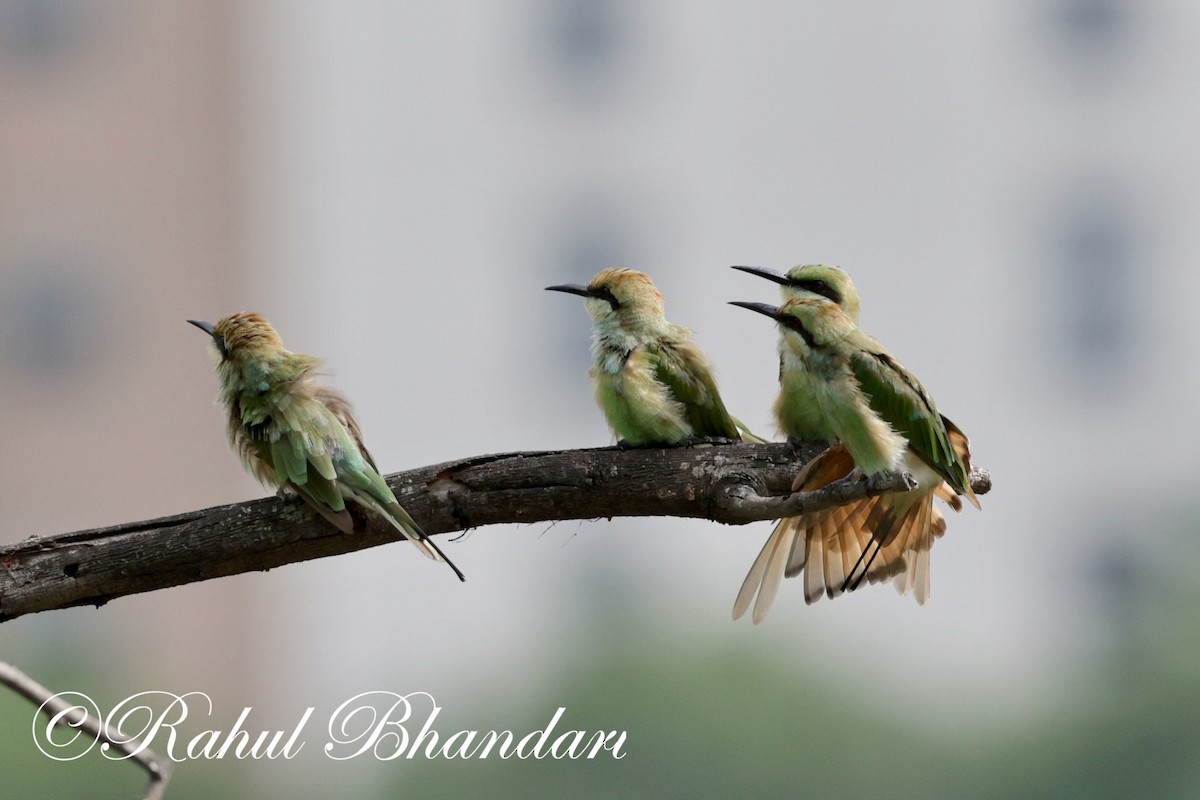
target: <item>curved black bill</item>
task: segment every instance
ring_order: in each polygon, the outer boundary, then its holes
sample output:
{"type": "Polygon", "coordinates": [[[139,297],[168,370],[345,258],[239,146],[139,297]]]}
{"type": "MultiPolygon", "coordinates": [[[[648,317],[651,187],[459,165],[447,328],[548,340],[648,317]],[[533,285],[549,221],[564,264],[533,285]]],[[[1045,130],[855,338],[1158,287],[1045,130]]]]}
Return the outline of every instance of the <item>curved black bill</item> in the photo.
{"type": "Polygon", "coordinates": [[[556,285],[545,287],[545,290],[569,293],[585,297],[592,297],[593,293],[585,286],[573,284],[568,284],[564,285],[556,285]]]}
{"type": "Polygon", "coordinates": [[[215,330],[213,324],[205,321],[191,320],[187,320],[187,322],[199,328],[211,336],[215,336],[215,330]]]}
{"type": "Polygon", "coordinates": [[[751,310],[775,319],[779,319],[779,308],[770,304],[754,302],[734,301],[730,301],[729,304],[751,310]]]}
{"type": "Polygon", "coordinates": [[[776,271],[763,268],[744,266],[731,266],[731,268],[764,278],[783,285],[787,285],[791,282],[787,276],[776,271]]]}

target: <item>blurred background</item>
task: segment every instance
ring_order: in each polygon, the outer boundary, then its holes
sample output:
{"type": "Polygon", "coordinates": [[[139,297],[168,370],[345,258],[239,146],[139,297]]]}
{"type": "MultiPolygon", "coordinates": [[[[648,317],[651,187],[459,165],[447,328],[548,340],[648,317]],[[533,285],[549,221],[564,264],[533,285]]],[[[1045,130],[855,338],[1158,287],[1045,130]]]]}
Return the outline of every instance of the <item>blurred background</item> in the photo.
{"type": "MultiPolygon", "coordinates": [[[[1194,413],[1200,381],[1181,372],[1196,361],[1200,188],[1199,5],[1169,0],[1074,0],[740,3],[613,0],[423,3],[0,0],[0,543],[159,516],[265,495],[228,452],[206,340],[183,320],[259,310],[293,349],[326,357],[333,382],[355,401],[371,449],[386,472],[491,452],[600,446],[612,442],[587,380],[589,322],[579,299],[541,291],[617,264],[649,271],[665,294],[669,319],[696,329],[732,411],[760,432],[774,434],[775,330],[726,300],[775,300],[776,288],[727,266],[835,262],[853,274],[863,297],[863,327],[883,340],[972,438],[975,461],[995,476],[982,513],[967,508],[933,552],[933,593],[925,608],[883,586],[806,608],[798,585],[786,585],[764,625],[730,622],[731,601],[771,527],[641,518],[484,528],[441,543],[470,579],[461,585],[402,545],[14,620],[0,626],[0,655],[57,691],[81,691],[108,705],[143,690],[207,691],[217,708],[189,730],[228,727],[248,705],[254,730],[288,728],[312,705],[307,747],[294,761],[192,761],[178,766],[167,797],[326,797],[421,796],[797,796],[1185,798],[1200,793],[1200,645],[1194,413]],[[622,761],[331,761],[321,755],[325,721],[341,701],[371,690],[431,693],[442,708],[437,730],[535,730],[565,705],[561,727],[628,731],[622,761]]],[[[0,691],[0,767],[7,796],[137,797],[143,775],[96,753],[66,765],[42,757],[30,738],[31,705],[0,691]]]]}

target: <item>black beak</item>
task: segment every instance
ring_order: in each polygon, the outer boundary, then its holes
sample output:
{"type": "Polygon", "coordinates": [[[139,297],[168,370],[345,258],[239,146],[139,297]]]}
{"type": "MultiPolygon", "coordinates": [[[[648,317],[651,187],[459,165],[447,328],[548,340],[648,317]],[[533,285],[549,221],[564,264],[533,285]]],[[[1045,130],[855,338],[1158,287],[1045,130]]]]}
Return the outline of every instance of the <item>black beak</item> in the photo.
{"type": "Polygon", "coordinates": [[[215,338],[216,334],[212,323],[204,321],[191,320],[187,320],[187,322],[199,328],[211,336],[215,338]]]}
{"type": "Polygon", "coordinates": [[[751,310],[767,316],[779,321],[780,315],[778,307],[763,303],[738,301],[730,301],[730,304],[751,310]]]}
{"type": "Polygon", "coordinates": [[[744,266],[731,266],[732,269],[741,271],[767,279],[782,285],[789,285],[790,281],[787,276],[775,271],[763,268],[744,266]]]}
{"type": "Polygon", "coordinates": [[[595,295],[585,286],[569,284],[567,285],[557,285],[545,287],[545,290],[569,293],[585,297],[592,297],[595,295]]]}

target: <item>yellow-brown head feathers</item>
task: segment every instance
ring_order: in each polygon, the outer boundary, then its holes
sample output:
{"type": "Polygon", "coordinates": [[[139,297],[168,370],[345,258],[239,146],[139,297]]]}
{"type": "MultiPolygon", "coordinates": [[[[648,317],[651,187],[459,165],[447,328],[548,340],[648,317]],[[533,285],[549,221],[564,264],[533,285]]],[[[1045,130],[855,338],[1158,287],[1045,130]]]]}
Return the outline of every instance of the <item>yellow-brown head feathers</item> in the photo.
{"type": "Polygon", "coordinates": [[[662,331],[668,324],[664,317],[664,298],[647,274],[628,268],[608,268],[599,272],[587,286],[563,285],[545,287],[549,290],[560,291],[584,296],[587,310],[601,333],[615,333],[619,331],[628,334],[662,331]]]}
{"type": "Polygon", "coordinates": [[[280,350],[283,346],[281,339],[273,327],[261,315],[251,312],[241,312],[223,318],[215,324],[193,320],[187,321],[210,334],[219,353],[223,359],[234,357],[241,353],[245,353],[280,350]]]}
{"type": "Polygon", "coordinates": [[[589,291],[595,296],[609,295],[604,298],[610,302],[614,309],[633,306],[662,313],[664,304],[662,295],[646,273],[627,268],[607,268],[598,273],[588,285],[589,291]]]}

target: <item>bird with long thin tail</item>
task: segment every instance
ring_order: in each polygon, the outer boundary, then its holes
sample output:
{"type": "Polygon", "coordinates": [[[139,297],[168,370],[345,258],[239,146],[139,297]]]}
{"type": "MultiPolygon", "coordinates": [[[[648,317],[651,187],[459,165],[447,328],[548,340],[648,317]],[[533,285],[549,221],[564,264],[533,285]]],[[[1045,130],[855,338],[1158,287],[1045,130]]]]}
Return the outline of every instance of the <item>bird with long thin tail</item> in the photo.
{"type": "Polygon", "coordinates": [[[225,409],[230,445],[247,471],[265,485],[300,498],[345,534],[354,533],[354,521],[347,506],[347,500],[386,521],[430,559],[445,562],[462,581],[465,577],[398,502],[363,443],[361,432],[348,401],[338,392],[317,382],[318,358],[288,351],[272,326],[256,313],[237,313],[213,323],[187,320],[211,336],[220,388],[218,402],[225,409]]]}
{"type": "Polygon", "coordinates": [[[875,341],[857,328],[859,296],[846,272],[826,265],[802,265],[783,275],[757,268],[736,267],[782,284],[785,303],[781,308],[757,303],[734,303],[775,318],[780,328],[780,393],[774,409],[781,428],[790,438],[822,440],[836,444],[798,474],[793,491],[811,491],[850,474],[855,467],[866,476],[903,468],[918,481],[914,491],[885,495],[781,520],[748,573],[734,606],[734,619],[744,614],[757,593],[753,620],[760,623],[772,605],[782,577],[803,573],[806,603],[857,588],[865,580],[875,582],[896,576],[896,588],[924,603],[929,593],[929,547],[946,529],[945,519],[931,501],[936,494],[956,510],[961,508],[960,494],[979,506],[969,484],[970,462],[969,443],[960,430],[940,413],[920,383],[875,341]]]}
{"type": "Polygon", "coordinates": [[[695,343],[690,330],[665,319],[663,296],[646,273],[626,268],[608,268],[598,273],[588,285],[554,285],[545,289],[582,296],[593,323],[591,378],[595,386],[595,398],[620,443],[631,446],[678,445],[711,438],[761,440],[730,416],[720,396],[707,359],[695,343]]]}

